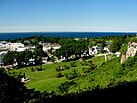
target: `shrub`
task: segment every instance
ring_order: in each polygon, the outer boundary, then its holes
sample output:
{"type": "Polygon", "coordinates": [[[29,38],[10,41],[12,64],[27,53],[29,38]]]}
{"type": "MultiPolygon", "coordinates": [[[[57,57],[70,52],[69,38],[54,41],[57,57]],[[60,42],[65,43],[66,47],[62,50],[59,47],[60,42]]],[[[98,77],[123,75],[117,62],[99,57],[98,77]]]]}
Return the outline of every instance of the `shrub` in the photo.
{"type": "Polygon", "coordinates": [[[36,67],[37,71],[42,71],[42,68],[40,67],[36,67]]]}
{"type": "Polygon", "coordinates": [[[74,69],[70,71],[64,74],[64,75],[66,78],[66,79],[70,80],[75,78],[79,76],[80,75],[78,71],[74,69]]]}
{"type": "Polygon", "coordinates": [[[96,65],[94,64],[90,64],[90,66],[86,67],[83,68],[83,72],[85,73],[89,73],[90,72],[96,68],[96,65]]]}
{"type": "Polygon", "coordinates": [[[57,72],[56,77],[59,78],[64,76],[64,74],[63,76],[61,72],[57,72]]]}
{"type": "Polygon", "coordinates": [[[56,60],[56,59],[53,55],[51,58],[52,63],[53,62],[57,61],[56,60]]]}
{"type": "Polygon", "coordinates": [[[88,64],[93,64],[93,62],[94,61],[90,60],[86,62],[88,62],[88,64]]]}
{"type": "Polygon", "coordinates": [[[124,64],[121,65],[126,68],[131,68],[135,63],[136,65],[137,60],[137,56],[133,57],[129,57],[124,63],[124,64]]]}
{"type": "Polygon", "coordinates": [[[59,66],[56,68],[56,71],[63,71],[65,69],[63,67],[59,66]]]}
{"type": "Polygon", "coordinates": [[[94,64],[90,65],[89,67],[91,71],[95,69],[97,66],[94,64]]]}
{"type": "Polygon", "coordinates": [[[82,66],[87,66],[87,61],[84,61],[82,62],[81,63],[82,66]]]}
{"type": "Polygon", "coordinates": [[[93,64],[93,61],[89,60],[90,61],[84,61],[81,63],[83,67],[84,66],[89,66],[93,64]]]}
{"type": "Polygon", "coordinates": [[[83,72],[86,73],[90,72],[91,71],[89,67],[83,67],[83,72]]]}
{"type": "Polygon", "coordinates": [[[77,67],[76,62],[70,62],[70,66],[73,67],[77,67]]]}
{"type": "Polygon", "coordinates": [[[33,72],[37,71],[36,70],[36,69],[32,67],[31,70],[33,72]]]}
{"type": "Polygon", "coordinates": [[[64,65],[63,68],[66,69],[70,69],[70,67],[66,65],[64,65]]]}
{"type": "Polygon", "coordinates": [[[61,84],[58,88],[58,91],[61,93],[65,93],[66,95],[68,91],[70,86],[74,85],[78,85],[73,81],[65,81],[65,82],[61,84]]]}

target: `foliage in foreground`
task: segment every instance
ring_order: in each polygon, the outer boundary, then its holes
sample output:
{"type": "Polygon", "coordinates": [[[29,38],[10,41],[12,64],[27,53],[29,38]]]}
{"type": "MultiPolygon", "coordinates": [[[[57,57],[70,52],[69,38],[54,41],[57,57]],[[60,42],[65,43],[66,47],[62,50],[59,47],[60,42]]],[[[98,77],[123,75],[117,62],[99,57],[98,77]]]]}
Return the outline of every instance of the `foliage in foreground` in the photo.
{"type": "Polygon", "coordinates": [[[94,101],[99,102],[109,102],[113,101],[118,102],[136,102],[137,100],[137,91],[136,86],[137,88],[137,82],[127,82],[125,81],[117,83],[117,85],[112,87],[106,88],[101,88],[98,86],[95,88],[91,90],[79,93],[69,93],[68,90],[70,85],[76,86],[77,85],[75,81],[72,81],[66,82],[62,84],[59,87],[60,92],[64,93],[66,94],[62,96],[60,95],[55,95],[54,92],[48,93],[46,91],[42,93],[41,93],[38,91],[27,89],[20,81],[9,75],[6,71],[0,70],[0,102],[3,103],[67,103],[86,102],[94,101]]]}
{"type": "Polygon", "coordinates": [[[120,58],[115,58],[107,62],[105,62],[100,66],[90,72],[85,76],[74,79],[73,82],[75,82],[75,86],[74,83],[69,85],[70,86],[66,89],[68,90],[61,93],[69,93],[67,94],[75,93],[82,94],[80,93],[91,91],[97,88],[102,89],[104,89],[114,87],[118,85],[122,82],[124,81],[126,82],[137,81],[137,77],[136,79],[137,73],[137,56],[129,58],[128,58],[126,62],[125,63],[121,65],[120,62],[120,58]]]}
{"type": "Polygon", "coordinates": [[[43,103],[52,102],[52,98],[50,101],[50,96],[51,98],[54,94],[53,92],[51,93],[47,93],[46,91],[42,93],[39,92],[41,91],[37,91],[33,89],[27,89],[25,85],[24,87],[24,83],[21,82],[22,75],[17,73],[15,78],[15,74],[14,74],[10,72],[5,71],[3,68],[0,68],[0,103],[43,103]]]}

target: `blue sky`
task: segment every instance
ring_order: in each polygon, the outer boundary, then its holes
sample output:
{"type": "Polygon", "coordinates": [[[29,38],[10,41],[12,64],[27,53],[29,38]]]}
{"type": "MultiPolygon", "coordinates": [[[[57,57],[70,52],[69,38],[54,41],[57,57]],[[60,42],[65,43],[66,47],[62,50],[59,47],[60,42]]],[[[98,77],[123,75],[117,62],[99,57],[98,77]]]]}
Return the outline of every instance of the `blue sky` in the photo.
{"type": "Polygon", "coordinates": [[[53,31],[51,32],[58,31],[94,31],[98,32],[103,31],[137,31],[137,0],[0,0],[0,32],[12,32],[33,31],[53,31]]]}

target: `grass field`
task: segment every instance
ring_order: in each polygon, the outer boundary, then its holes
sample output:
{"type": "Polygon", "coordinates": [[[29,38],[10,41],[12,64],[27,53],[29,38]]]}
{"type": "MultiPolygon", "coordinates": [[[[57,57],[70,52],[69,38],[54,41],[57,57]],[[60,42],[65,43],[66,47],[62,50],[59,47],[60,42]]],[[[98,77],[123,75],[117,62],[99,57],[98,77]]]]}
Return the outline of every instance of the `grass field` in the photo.
{"type": "MultiPolygon", "coordinates": [[[[26,77],[31,79],[30,80],[30,82],[29,80],[26,84],[27,88],[31,88],[31,89],[33,88],[42,92],[45,91],[49,91],[47,92],[54,91],[55,91],[60,84],[66,81],[67,81],[65,77],[60,78],[56,78],[56,72],[55,68],[58,66],[61,66],[66,65],[70,66],[70,62],[59,62],[61,63],[50,64],[42,65],[43,70],[42,71],[38,71],[32,72],[31,69],[33,67],[29,67],[18,69],[19,70],[14,70],[12,71],[18,72],[25,73],[26,77]]],[[[104,57],[95,57],[87,60],[92,60],[97,66],[101,65],[104,61],[104,57]]],[[[77,67],[71,67],[70,69],[62,71],[62,73],[66,72],[74,68],[75,69],[77,69],[81,74],[82,72],[82,68],[83,68],[81,64],[81,61],[77,60],[76,63],[77,67]]]]}

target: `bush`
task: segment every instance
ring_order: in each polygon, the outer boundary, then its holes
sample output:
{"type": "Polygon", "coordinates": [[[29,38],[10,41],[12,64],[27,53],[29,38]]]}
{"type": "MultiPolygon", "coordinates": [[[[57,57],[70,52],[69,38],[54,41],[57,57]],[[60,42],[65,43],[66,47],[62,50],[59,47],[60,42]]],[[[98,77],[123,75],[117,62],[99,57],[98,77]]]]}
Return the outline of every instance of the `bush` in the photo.
{"type": "Polygon", "coordinates": [[[64,65],[63,68],[66,69],[70,69],[70,67],[66,65],[64,65]]]}
{"type": "Polygon", "coordinates": [[[65,81],[65,82],[61,84],[58,88],[58,91],[61,93],[65,93],[66,95],[68,91],[70,86],[75,85],[76,87],[77,84],[73,81],[65,81]]]}
{"type": "Polygon", "coordinates": [[[97,66],[94,64],[90,65],[89,67],[91,71],[95,69],[97,66]]]}
{"type": "Polygon", "coordinates": [[[56,68],[56,71],[63,71],[65,69],[63,67],[59,66],[56,68]]]}
{"type": "Polygon", "coordinates": [[[33,72],[37,71],[36,70],[36,69],[32,67],[31,70],[33,72]]]}
{"type": "Polygon", "coordinates": [[[51,58],[52,63],[53,62],[57,61],[56,60],[56,59],[53,55],[51,58]]]}
{"type": "Polygon", "coordinates": [[[83,67],[83,72],[85,73],[89,73],[91,71],[89,67],[83,67]]]}
{"type": "Polygon", "coordinates": [[[76,62],[70,62],[70,66],[73,67],[77,67],[76,62]]]}
{"type": "Polygon", "coordinates": [[[64,76],[64,74],[63,76],[61,72],[57,72],[56,77],[59,78],[64,76]]]}
{"type": "Polygon", "coordinates": [[[90,61],[84,61],[80,64],[83,66],[89,66],[93,64],[93,61],[89,60],[90,61]]]}
{"type": "Polygon", "coordinates": [[[95,64],[91,64],[87,67],[84,67],[83,70],[84,73],[88,73],[95,69],[96,67],[96,65],[95,64]]]}
{"type": "Polygon", "coordinates": [[[82,66],[87,66],[87,61],[84,61],[82,62],[81,63],[82,66]]]}
{"type": "Polygon", "coordinates": [[[64,74],[64,75],[66,78],[66,79],[70,80],[75,78],[79,76],[80,75],[79,72],[74,69],[70,71],[64,74]]]}
{"type": "Polygon", "coordinates": [[[40,67],[36,67],[37,72],[38,71],[42,71],[42,68],[40,67]]]}

